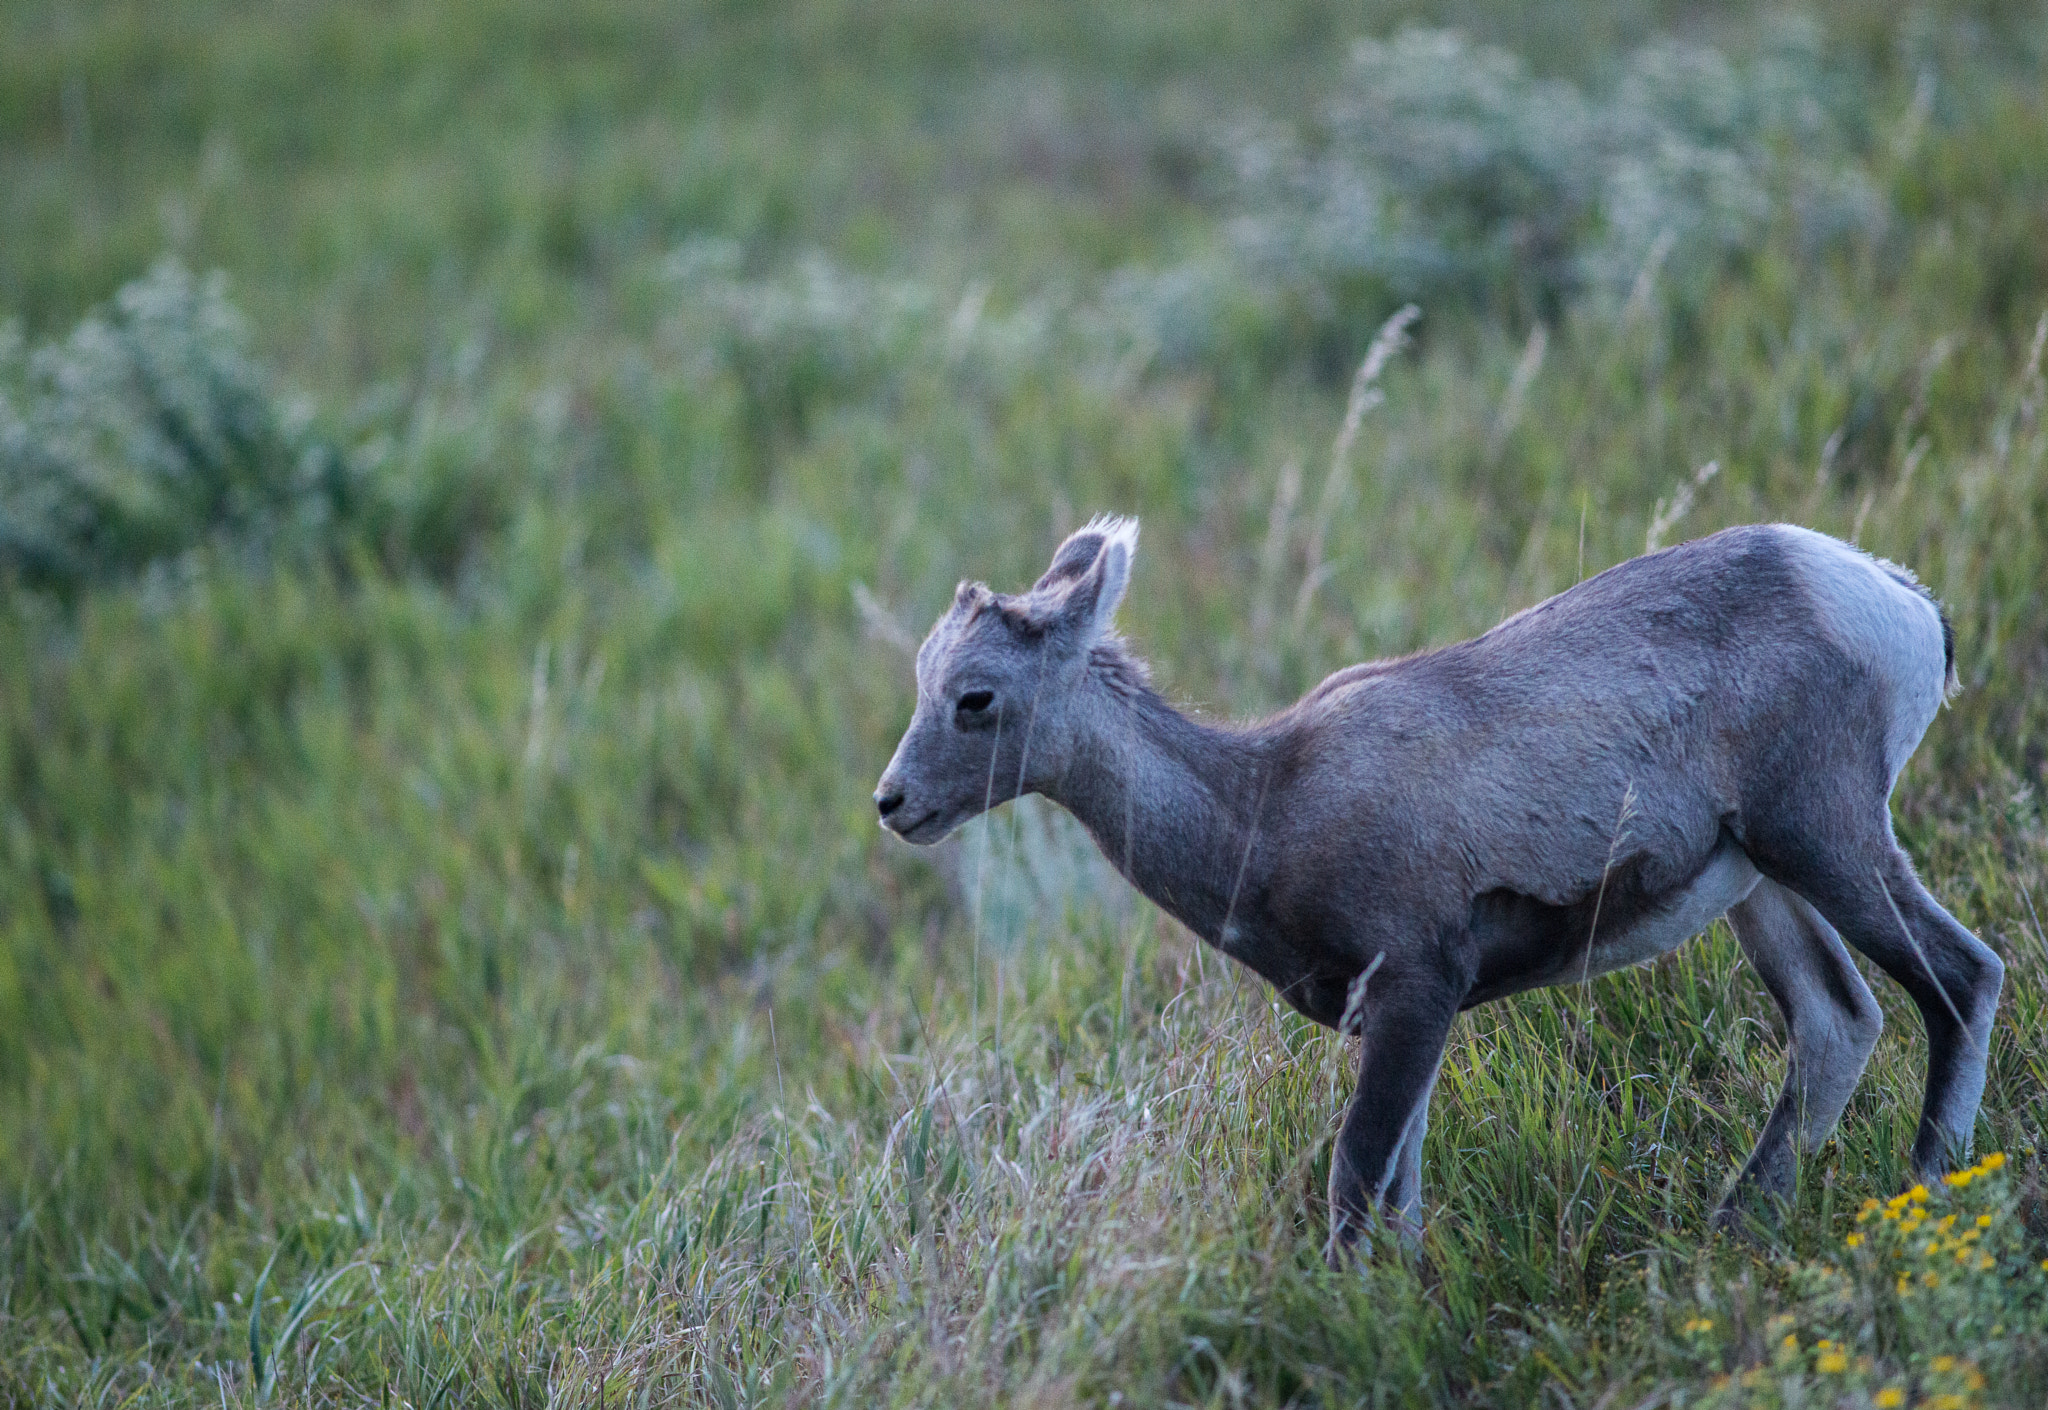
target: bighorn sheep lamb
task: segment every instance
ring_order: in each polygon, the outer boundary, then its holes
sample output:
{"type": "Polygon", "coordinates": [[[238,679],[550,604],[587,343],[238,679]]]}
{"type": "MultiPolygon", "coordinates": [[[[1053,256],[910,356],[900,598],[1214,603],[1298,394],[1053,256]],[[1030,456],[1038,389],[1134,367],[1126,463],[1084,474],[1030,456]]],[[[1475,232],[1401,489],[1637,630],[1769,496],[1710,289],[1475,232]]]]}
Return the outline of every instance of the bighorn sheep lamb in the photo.
{"type": "Polygon", "coordinates": [[[1668,952],[1723,914],[1787,1020],[1790,1063],[1782,1094],[1716,1222],[1733,1221],[1746,1186],[1779,1200],[1790,1192],[1797,1152],[1812,1152],[1833,1128],[1880,1034],[1881,1011],[1843,946],[1844,937],[1908,991],[1929,1032],[1929,1071],[1913,1166],[1932,1177],[1968,1150],[2004,965],[1928,893],[1894,838],[1887,802],[1903,765],[1955,685],[1952,632],[1935,601],[1906,571],[1818,533],[1787,525],[1744,526],[1622,563],[1455,646],[1342,669],[1273,718],[1233,729],[1191,721],[1159,696],[1111,624],[1133,570],[1137,521],[1102,517],[1067,538],[1036,585],[1016,597],[965,582],[918,652],[916,712],[874,795],[883,826],[916,845],[934,843],[992,805],[1035,791],[1066,807],[1133,885],[1203,939],[1262,974],[1305,1016],[1361,1037],[1358,1082],[1333,1153],[1329,1195],[1333,1259],[1379,1215],[1412,1233],[1420,1216],[1420,1160],[1431,1088],[1456,1013],[1529,988],[1576,981],[1668,952]]]}

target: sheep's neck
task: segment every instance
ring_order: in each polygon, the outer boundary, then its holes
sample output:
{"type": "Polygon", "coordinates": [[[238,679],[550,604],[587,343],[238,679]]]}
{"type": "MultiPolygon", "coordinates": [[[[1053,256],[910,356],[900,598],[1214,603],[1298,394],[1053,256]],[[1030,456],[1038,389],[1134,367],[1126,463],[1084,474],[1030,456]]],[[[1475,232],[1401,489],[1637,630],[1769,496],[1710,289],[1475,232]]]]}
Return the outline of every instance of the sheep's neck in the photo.
{"type": "Polygon", "coordinates": [[[1185,717],[1148,690],[1132,696],[1101,688],[1072,767],[1049,794],[1083,823],[1105,855],[1134,886],[1204,939],[1229,947],[1226,927],[1246,919],[1245,898],[1262,890],[1256,820],[1264,810],[1267,776],[1264,748],[1250,735],[1207,727],[1185,717]]]}

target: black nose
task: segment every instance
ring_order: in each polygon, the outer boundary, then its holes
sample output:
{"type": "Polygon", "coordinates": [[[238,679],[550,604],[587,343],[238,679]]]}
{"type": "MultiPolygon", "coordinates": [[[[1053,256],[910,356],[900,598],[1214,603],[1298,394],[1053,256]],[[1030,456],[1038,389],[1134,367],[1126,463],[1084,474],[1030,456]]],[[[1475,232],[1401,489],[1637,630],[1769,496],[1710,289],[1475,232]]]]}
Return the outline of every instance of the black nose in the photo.
{"type": "Polygon", "coordinates": [[[891,815],[903,804],[905,795],[900,790],[884,795],[878,791],[874,796],[880,815],[885,818],[891,815]]]}

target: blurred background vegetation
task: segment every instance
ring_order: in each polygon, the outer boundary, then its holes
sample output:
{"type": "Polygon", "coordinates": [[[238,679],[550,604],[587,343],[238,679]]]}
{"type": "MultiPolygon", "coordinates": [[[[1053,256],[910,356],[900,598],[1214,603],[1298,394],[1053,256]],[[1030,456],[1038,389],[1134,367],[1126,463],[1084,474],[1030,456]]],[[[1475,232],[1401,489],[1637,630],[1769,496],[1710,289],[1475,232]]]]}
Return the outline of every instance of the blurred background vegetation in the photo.
{"type": "Polygon", "coordinates": [[[2014,1403],[2048,1393],[2048,1252],[2038,1153],[2048,1095],[2045,572],[2048,568],[2048,11],[2033,3],[1814,6],[1147,0],[1129,3],[17,1],[0,29],[0,1402],[584,1403],[622,1395],[716,1403],[1317,1403],[1938,1398],[2014,1403]],[[1521,996],[1462,1022],[1431,1128],[1428,1261],[1323,1271],[1318,1198],[1344,1055],[1127,894],[1060,817],[1019,804],[929,855],[884,843],[867,797],[912,699],[906,650],[963,576],[1026,584],[1064,532],[1098,510],[1141,514],[1146,536],[1124,623],[1174,695],[1227,715],[1274,709],[1336,665],[1451,641],[1659,541],[1766,517],[1811,523],[1913,566],[1950,604],[1966,686],[1901,785],[1899,827],[1939,893],[2012,967],[1979,1147],[2013,1156],[1985,1210],[1997,1267],[1918,1294],[1841,1252],[1857,1201],[1896,1190],[1918,1101],[1919,1025],[1898,1006],[1871,1076],[1776,1242],[1709,1246],[1702,1220],[1767,1108],[1784,1056],[1773,1010],[1725,935],[1578,993],[1521,996]],[[1354,387],[1374,333],[1413,303],[1412,344],[1354,387]]]}

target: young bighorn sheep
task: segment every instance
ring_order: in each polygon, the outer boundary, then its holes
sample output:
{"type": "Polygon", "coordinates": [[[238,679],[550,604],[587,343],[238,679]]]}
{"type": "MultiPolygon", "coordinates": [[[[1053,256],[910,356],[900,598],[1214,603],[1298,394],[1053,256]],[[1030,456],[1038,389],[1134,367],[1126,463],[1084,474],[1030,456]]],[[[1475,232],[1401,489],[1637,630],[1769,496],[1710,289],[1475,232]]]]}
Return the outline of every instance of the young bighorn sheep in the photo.
{"type": "Polygon", "coordinates": [[[1067,539],[1031,590],[1015,597],[965,582],[918,652],[916,712],[874,795],[884,827],[915,844],[932,844],[992,805],[1034,791],[1069,809],[1128,880],[1199,936],[1263,975],[1305,1016],[1361,1037],[1359,1079],[1334,1150],[1329,1191],[1333,1259],[1379,1214],[1415,1229],[1428,1096],[1456,1013],[1522,989],[1577,981],[1667,952],[1723,915],[1787,1019],[1790,1058],[1783,1093],[1715,1222],[1732,1222],[1746,1186],[1779,1201],[1790,1193],[1797,1152],[1812,1152],[1834,1127],[1881,1031],[1880,1010],[1842,944],[1845,937],[1911,994],[1929,1032],[1929,1072],[1912,1163],[1930,1177],[1968,1150],[2004,965],[1923,888],[1892,833],[1887,801],[1903,765],[1955,683],[1952,632],[1934,600],[1903,570],[1815,532],[1780,524],[1738,528],[1626,562],[1453,647],[1342,669],[1276,717],[1234,729],[1194,722],[1159,697],[1111,624],[1132,572],[1138,523],[1102,517],[1067,539]]]}

